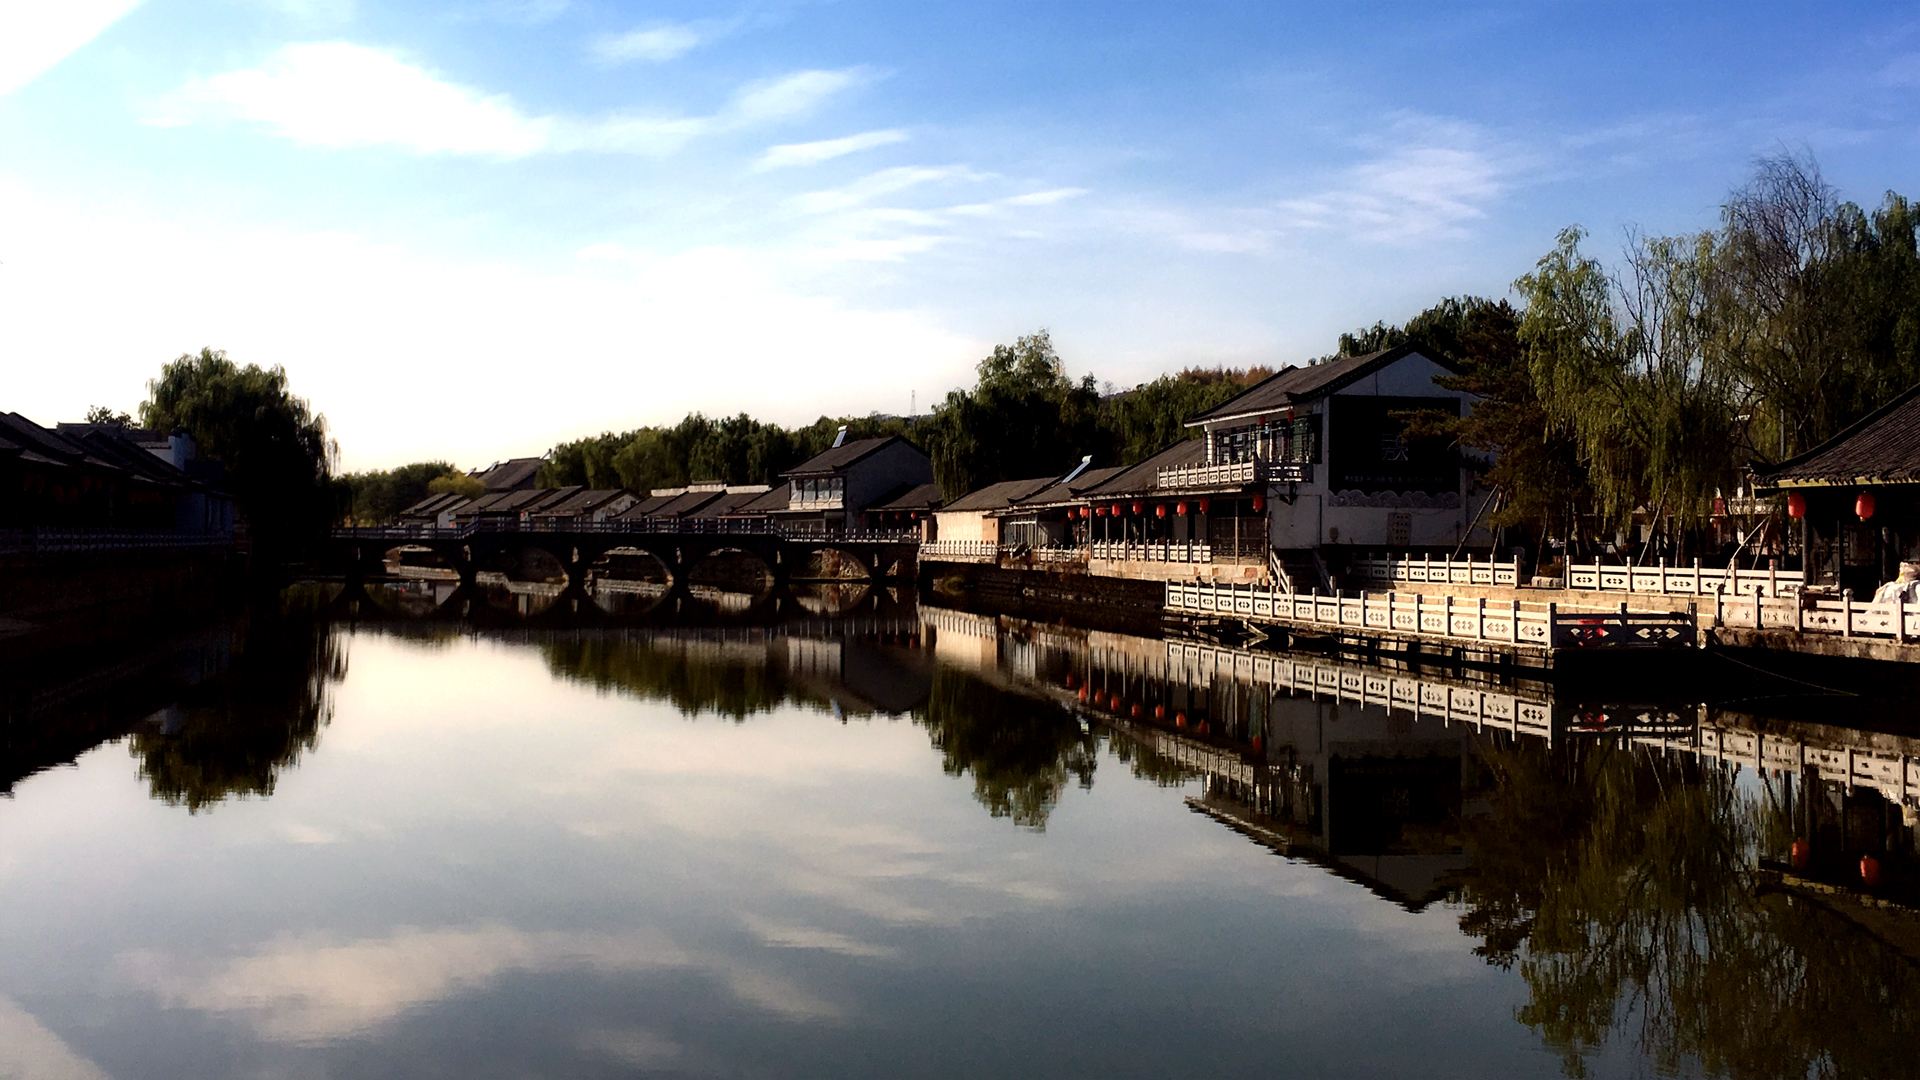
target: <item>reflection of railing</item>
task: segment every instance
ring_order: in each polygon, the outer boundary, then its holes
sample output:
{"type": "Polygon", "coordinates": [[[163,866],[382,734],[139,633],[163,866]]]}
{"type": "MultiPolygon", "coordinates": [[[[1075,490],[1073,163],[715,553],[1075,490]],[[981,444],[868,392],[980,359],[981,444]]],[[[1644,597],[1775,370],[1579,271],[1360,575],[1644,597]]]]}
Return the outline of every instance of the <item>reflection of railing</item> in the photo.
{"type": "Polygon", "coordinates": [[[1170,582],[1166,588],[1165,609],[1179,613],[1228,615],[1360,632],[1381,631],[1410,636],[1492,644],[1532,651],[1569,648],[1632,648],[1692,645],[1697,639],[1697,627],[1692,614],[1563,609],[1557,605],[1515,601],[1495,602],[1409,594],[1366,595],[1354,597],[1288,594],[1267,586],[1170,582]]]}
{"type": "Polygon", "coordinates": [[[27,529],[23,530],[0,530],[0,554],[36,554],[160,550],[208,550],[232,548],[237,544],[232,535],[205,533],[184,533],[165,530],[86,529],[27,529]]]}
{"type": "Polygon", "coordinates": [[[1574,589],[1699,596],[1716,594],[1776,597],[1800,593],[1803,586],[1798,573],[1781,574],[1772,566],[1765,570],[1703,568],[1697,558],[1691,566],[1668,566],[1664,560],[1650,567],[1604,565],[1596,561],[1591,564],[1570,564],[1567,573],[1567,586],[1574,589]]]}
{"type": "Polygon", "coordinates": [[[1089,549],[1092,558],[1110,561],[1133,561],[1185,563],[1207,563],[1213,561],[1213,548],[1205,542],[1191,541],[1150,542],[1144,541],[1102,541],[1093,543],[1089,549]]]}
{"type": "Polygon", "coordinates": [[[998,556],[999,546],[992,541],[961,541],[949,540],[925,543],[920,547],[921,560],[943,561],[992,562],[998,556]]]}
{"type": "Polygon", "coordinates": [[[1519,582],[1520,570],[1518,559],[1510,563],[1497,563],[1490,557],[1484,561],[1470,559],[1456,560],[1447,555],[1437,560],[1425,555],[1418,557],[1389,555],[1382,558],[1365,558],[1352,561],[1349,566],[1352,576],[1372,582],[1437,583],[1494,586],[1516,586],[1519,582]]]}
{"type": "Polygon", "coordinates": [[[1155,486],[1166,489],[1178,489],[1238,486],[1260,482],[1265,476],[1264,464],[1256,458],[1243,461],[1206,465],[1171,466],[1157,471],[1155,486]]]}

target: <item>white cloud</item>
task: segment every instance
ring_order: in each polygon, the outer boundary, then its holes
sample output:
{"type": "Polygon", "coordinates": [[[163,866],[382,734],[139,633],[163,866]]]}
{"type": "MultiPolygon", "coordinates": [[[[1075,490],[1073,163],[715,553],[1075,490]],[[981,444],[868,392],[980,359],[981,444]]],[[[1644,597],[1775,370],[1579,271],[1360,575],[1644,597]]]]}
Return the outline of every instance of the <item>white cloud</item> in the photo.
{"type": "Polygon", "coordinates": [[[108,1074],[96,1064],[82,1056],[56,1034],[11,1000],[0,996],[0,1076],[24,1078],[28,1080],[105,1080],[108,1074]]]}
{"type": "Polygon", "coordinates": [[[852,154],[905,141],[909,136],[905,131],[898,129],[882,129],[830,139],[777,145],[768,148],[755,163],[755,170],[762,170],[813,165],[852,154]]]}
{"type": "Polygon", "coordinates": [[[1031,192],[989,201],[957,205],[946,209],[945,213],[966,217],[984,217],[998,214],[1010,208],[1049,206],[1075,199],[1087,194],[1087,189],[1075,187],[1066,187],[1031,192]]]}
{"type": "Polygon", "coordinates": [[[728,115],[737,123],[751,123],[792,118],[812,113],[831,98],[874,79],[874,75],[865,67],[833,70],[819,69],[801,71],[748,84],[736,94],[728,110],[728,115]]]}
{"type": "Polygon", "coordinates": [[[706,42],[710,36],[699,25],[687,23],[658,23],[652,25],[598,38],[592,45],[592,53],[602,61],[613,63],[633,61],[663,62],[677,58],[706,42]]]}
{"type": "Polygon", "coordinates": [[[702,134],[804,115],[867,77],[862,69],[804,71],[744,86],[720,112],[707,116],[632,111],[593,117],[532,114],[507,97],[453,82],[394,51],[339,41],[293,44],[278,49],[260,66],[193,80],[159,101],[147,119],[164,127],[223,120],[257,125],[276,135],[309,146],[329,148],[393,147],[421,154],[454,154],[513,159],[541,153],[580,152],[669,154],[702,134]]]}
{"type": "Polygon", "coordinates": [[[61,0],[55,3],[19,3],[0,5],[0,96],[6,95],[30,83],[71,54],[84,47],[138,5],[141,0],[61,0]]]}
{"type": "Polygon", "coordinates": [[[1335,184],[1311,194],[1279,200],[1274,206],[1274,227],[1284,232],[1331,230],[1369,242],[1404,243],[1465,236],[1467,224],[1485,217],[1488,207],[1506,191],[1525,163],[1522,155],[1498,143],[1477,127],[1436,118],[1407,115],[1390,122],[1385,135],[1364,144],[1374,155],[1348,169],[1335,184]]]}
{"type": "Polygon", "coordinates": [[[474,464],[539,451],[577,434],[674,419],[683,411],[747,412],[784,423],[807,422],[820,413],[862,413],[914,386],[958,384],[984,347],[925,311],[844,301],[819,293],[817,267],[782,247],[650,251],[600,243],[585,257],[550,265],[534,257],[445,256],[341,233],[250,226],[173,211],[162,215],[43,194],[0,180],[0,234],[8,237],[0,287],[10,317],[0,321],[0,356],[63,355],[74,359],[8,380],[9,406],[46,422],[73,416],[111,390],[131,404],[162,361],[205,345],[226,348],[238,361],[285,365],[296,390],[327,414],[348,470],[442,457],[474,464]],[[806,394],[795,395],[795,371],[808,371],[806,394]],[[118,313],[113,320],[96,317],[108,297],[118,313]]]}
{"type": "Polygon", "coordinates": [[[819,190],[796,196],[793,201],[795,207],[806,213],[824,213],[857,207],[883,196],[894,194],[922,185],[950,181],[975,181],[986,179],[986,175],[961,165],[941,166],[898,166],[870,173],[842,187],[819,190]]]}
{"type": "Polygon", "coordinates": [[[340,41],[288,45],[276,51],[261,67],[230,72],[192,81],[166,99],[150,120],[161,125],[178,125],[205,119],[229,119],[258,124],[291,141],[329,148],[395,146],[421,153],[447,153],[518,157],[548,149],[554,137],[554,121],[525,114],[505,95],[492,95],[447,81],[391,52],[340,41]]]}

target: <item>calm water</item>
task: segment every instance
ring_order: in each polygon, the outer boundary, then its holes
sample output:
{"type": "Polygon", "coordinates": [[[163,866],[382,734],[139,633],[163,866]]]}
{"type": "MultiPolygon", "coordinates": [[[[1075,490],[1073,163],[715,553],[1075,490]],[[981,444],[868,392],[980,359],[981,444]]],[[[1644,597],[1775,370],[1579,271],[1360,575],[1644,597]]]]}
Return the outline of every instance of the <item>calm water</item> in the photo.
{"type": "Polygon", "coordinates": [[[1920,991],[1920,928],[1908,908],[1834,890],[1863,850],[1879,854],[1885,893],[1906,889],[1914,842],[1897,796],[1720,761],[1712,750],[1761,732],[1764,748],[1900,756],[1920,743],[1845,727],[1844,704],[1811,723],[1684,703],[1627,710],[1553,701],[1546,691],[898,607],[768,629],[595,630],[261,616],[142,645],[97,673],[77,663],[10,672],[0,825],[0,1076],[1174,1076],[1910,1075],[1920,991]]]}

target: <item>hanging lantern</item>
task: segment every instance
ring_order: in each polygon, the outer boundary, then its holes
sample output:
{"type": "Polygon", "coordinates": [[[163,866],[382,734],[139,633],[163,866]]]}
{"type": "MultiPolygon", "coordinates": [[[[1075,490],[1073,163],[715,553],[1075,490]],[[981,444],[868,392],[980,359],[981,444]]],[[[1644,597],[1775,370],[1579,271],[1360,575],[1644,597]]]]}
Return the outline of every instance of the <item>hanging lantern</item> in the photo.
{"type": "Polygon", "coordinates": [[[1167,508],[1165,503],[1155,505],[1155,517],[1164,518],[1167,516],[1167,508]]]}
{"type": "Polygon", "coordinates": [[[1881,882],[1881,865],[1878,859],[1872,854],[1866,854],[1861,857],[1859,866],[1861,881],[1869,889],[1877,888],[1881,882]]]}
{"type": "Polygon", "coordinates": [[[1181,501],[1176,504],[1176,512],[1178,516],[1187,516],[1189,509],[1187,501],[1181,501]]]}
{"type": "Polygon", "coordinates": [[[1857,495],[1855,505],[1855,512],[1858,518],[1864,522],[1872,518],[1876,508],[1875,498],[1872,492],[1863,490],[1857,495]]]}
{"type": "Polygon", "coordinates": [[[1142,501],[1136,500],[1132,503],[1132,514],[1139,515],[1143,513],[1144,505],[1142,501]]]}
{"type": "Polygon", "coordinates": [[[1164,704],[1155,704],[1153,711],[1154,719],[1163,721],[1166,717],[1166,708],[1164,704]]]}
{"type": "Polygon", "coordinates": [[[1137,720],[1141,718],[1142,714],[1142,708],[1140,704],[1136,703],[1130,707],[1129,714],[1131,719],[1137,720]]]}
{"type": "Polygon", "coordinates": [[[1106,517],[1106,509],[1104,506],[1094,507],[1094,516],[1099,517],[1106,517]]]}
{"type": "Polygon", "coordinates": [[[1792,843],[1790,849],[1790,862],[1792,867],[1797,870],[1804,870],[1808,867],[1811,857],[1810,843],[1804,838],[1796,838],[1792,843]]]}
{"type": "Polygon", "coordinates": [[[1799,491],[1788,492],[1787,501],[1787,513],[1791,519],[1800,520],[1805,518],[1807,508],[1805,494],[1799,491]]]}
{"type": "Polygon", "coordinates": [[[1208,513],[1210,506],[1210,498],[1202,497],[1198,502],[1198,511],[1201,513],[1208,513]]]}
{"type": "Polygon", "coordinates": [[[1070,673],[1065,676],[1064,685],[1069,689],[1075,688],[1077,684],[1077,678],[1074,674],[1070,673]]]}
{"type": "Polygon", "coordinates": [[[1251,508],[1254,513],[1258,513],[1263,512],[1265,504],[1264,496],[1259,495],[1253,495],[1251,502],[1251,508]]]}
{"type": "Polygon", "coordinates": [[[1083,519],[1089,518],[1091,516],[1089,507],[1081,507],[1079,510],[1079,516],[1083,519]]]}
{"type": "Polygon", "coordinates": [[[1183,712],[1176,712],[1174,720],[1176,728],[1184,729],[1187,725],[1187,715],[1183,712]]]}

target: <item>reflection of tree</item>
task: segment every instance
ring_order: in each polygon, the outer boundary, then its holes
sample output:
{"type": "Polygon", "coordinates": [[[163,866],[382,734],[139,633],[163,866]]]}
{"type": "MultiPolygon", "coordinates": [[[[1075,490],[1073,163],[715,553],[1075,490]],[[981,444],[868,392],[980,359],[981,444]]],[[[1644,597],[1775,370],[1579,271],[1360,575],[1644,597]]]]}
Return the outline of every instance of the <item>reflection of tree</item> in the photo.
{"type": "Polygon", "coordinates": [[[1019,824],[1041,829],[1071,777],[1084,789],[1092,786],[1096,760],[1094,739],[1070,714],[1053,704],[998,689],[978,679],[942,668],[933,673],[932,690],[921,722],[929,729],[934,746],[942,752],[945,772],[955,776],[972,773],[976,797],[994,817],[1010,817],[1019,824]]]}
{"type": "Polygon", "coordinates": [[[647,700],[665,700],[686,714],[714,713],[737,721],[770,711],[790,696],[784,681],[763,656],[749,658],[732,655],[706,643],[660,639],[627,639],[592,636],[543,642],[542,652],[550,671],[606,691],[615,691],[647,700]]]}
{"type": "Polygon", "coordinates": [[[177,716],[162,732],[134,734],[130,746],[155,797],[198,813],[231,796],[270,795],[277,775],[317,743],[320,728],[331,719],[330,684],[344,678],[346,667],[345,639],[312,615],[257,615],[248,626],[241,651],[229,672],[199,688],[180,703],[177,716]]]}
{"type": "Polygon", "coordinates": [[[1116,759],[1127,766],[1133,775],[1160,787],[1177,787],[1204,775],[1203,771],[1161,753],[1148,741],[1141,739],[1127,729],[1116,725],[1109,725],[1104,728],[1104,737],[1107,747],[1116,759]]]}
{"type": "Polygon", "coordinates": [[[1518,1015],[1561,1054],[1568,1075],[1584,1075],[1586,1057],[1618,1031],[1635,1030],[1645,1052],[1662,1071],[1694,1063],[1713,1076],[1904,1075],[1907,1049],[1920,1029],[1920,972],[1910,960],[1823,908],[1764,891],[1756,866],[1756,841],[1774,811],[1768,800],[1737,788],[1730,770],[1595,744],[1551,750],[1537,745],[1490,750],[1487,759],[1501,779],[1485,814],[1470,823],[1468,843],[1477,874],[1466,890],[1462,928],[1483,941],[1477,952],[1499,966],[1518,965],[1532,995],[1518,1015]]]}

